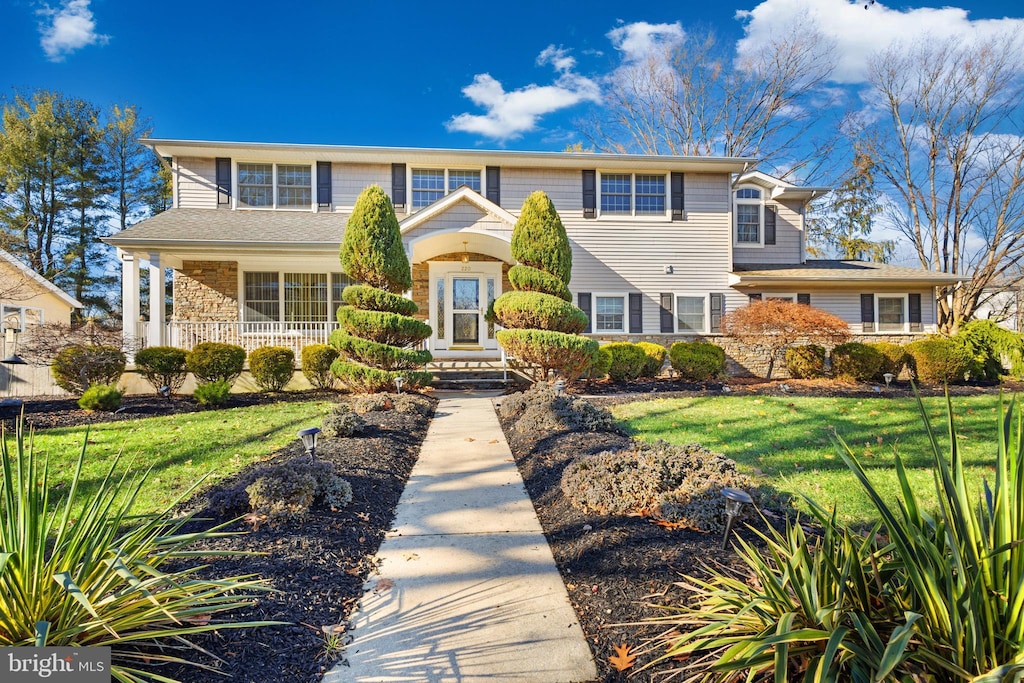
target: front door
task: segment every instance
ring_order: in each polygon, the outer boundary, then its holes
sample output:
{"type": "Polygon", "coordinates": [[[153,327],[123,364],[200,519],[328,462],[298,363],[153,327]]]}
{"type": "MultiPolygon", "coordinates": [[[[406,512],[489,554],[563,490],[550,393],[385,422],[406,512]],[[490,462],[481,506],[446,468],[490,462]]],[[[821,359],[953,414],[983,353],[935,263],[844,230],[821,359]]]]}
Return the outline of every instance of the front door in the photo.
{"type": "Polygon", "coordinates": [[[502,271],[500,262],[430,262],[430,320],[434,333],[430,350],[441,352],[441,356],[461,356],[498,351],[494,325],[486,321],[485,315],[489,305],[500,293],[502,271]]]}
{"type": "Polygon", "coordinates": [[[452,344],[458,346],[479,346],[481,338],[481,322],[485,311],[481,306],[481,277],[452,276],[451,280],[452,296],[452,344]]]}

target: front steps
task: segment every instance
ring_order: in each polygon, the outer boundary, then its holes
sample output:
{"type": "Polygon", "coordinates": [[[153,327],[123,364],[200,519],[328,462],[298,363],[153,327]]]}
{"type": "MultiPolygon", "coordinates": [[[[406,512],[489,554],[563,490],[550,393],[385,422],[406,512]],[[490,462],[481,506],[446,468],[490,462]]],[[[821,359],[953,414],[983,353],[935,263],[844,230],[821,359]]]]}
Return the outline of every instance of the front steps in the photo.
{"type": "Polygon", "coordinates": [[[435,374],[431,387],[443,390],[499,390],[509,388],[524,382],[524,378],[511,367],[503,365],[501,359],[475,359],[444,358],[436,359],[426,366],[426,370],[435,374]]]}

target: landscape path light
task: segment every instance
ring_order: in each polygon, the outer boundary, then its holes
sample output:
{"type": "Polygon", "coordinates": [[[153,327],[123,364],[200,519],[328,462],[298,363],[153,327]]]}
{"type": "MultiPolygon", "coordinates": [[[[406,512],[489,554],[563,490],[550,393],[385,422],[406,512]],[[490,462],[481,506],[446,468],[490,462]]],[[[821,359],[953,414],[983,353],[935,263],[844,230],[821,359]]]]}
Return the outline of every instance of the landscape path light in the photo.
{"type": "Polygon", "coordinates": [[[402,387],[405,382],[405,378],[400,376],[394,378],[394,382],[397,388],[397,393],[402,394],[402,387]]]}
{"type": "Polygon", "coordinates": [[[554,389],[556,393],[556,396],[560,397],[564,395],[564,392],[566,387],[566,383],[564,379],[559,379],[554,382],[554,389]]]}
{"type": "Polygon", "coordinates": [[[3,325],[4,335],[4,341],[6,342],[9,336],[12,347],[12,352],[10,356],[3,358],[0,362],[7,365],[26,365],[27,363],[24,359],[17,355],[17,344],[18,336],[22,330],[18,327],[7,324],[3,325]]]}
{"type": "Polygon", "coordinates": [[[723,538],[722,549],[728,548],[728,539],[734,525],[736,519],[741,513],[744,505],[753,503],[751,496],[744,491],[732,488],[723,488],[720,493],[726,500],[726,510],[727,520],[725,532],[723,538]]]}
{"type": "Polygon", "coordinates": [[[895,379],[895,375],[892,373],[884,373],[883,378],[885,381],[887,390],[891,384],[894,379],[895,379]]]}
{"type": "Polygon", "coordinates": [[[318,427],[313,427],[298,431],[297,435],[301,439],[304,449],[311,459],[315,459],[315,453],[318,435],[321,431],[318,427]]]}

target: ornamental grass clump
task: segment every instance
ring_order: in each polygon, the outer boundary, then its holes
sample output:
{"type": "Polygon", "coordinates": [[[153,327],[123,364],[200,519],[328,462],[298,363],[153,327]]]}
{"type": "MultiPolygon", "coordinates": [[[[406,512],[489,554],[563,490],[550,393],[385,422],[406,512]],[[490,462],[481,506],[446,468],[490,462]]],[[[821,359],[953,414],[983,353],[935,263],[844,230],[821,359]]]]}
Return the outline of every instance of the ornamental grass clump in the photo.
{"type": "Polygon", "coordinates": [[[912,488],[901,456],[894,459],[898,495],[880,492],[842,437],[835,437],[837,450],[870,500],[879,520],[866,534],[838,525],[835,514],[808,500],[817,529],[810,536],[799,521],[789,520],[784,528],[758,532],[763,548],[738,539],[739,571],[705,568],[706,579],[687,576],[680,585],[693,595],[686,605],[667,607],[669,615],[653,620],[667,629],[650,643],[650,651],[661,653],[655,662],[683,661],[679,668],[662,672],[690,681],[733,681],[741,673],[745,680],[866,681],[1017,681],[1024,673],[1024,411],[1015,399],[1001,406],[992,459],[992,478],[981,491],[967,485],[951,403],[948,399],[948,441],[940,442],[918,397],[919,410],[928,435],[928,458],[934,473],[933,485],[922,492],[912,488]]]}
{"type": "MultiPolygon", "coordinates": [[[[82,471],[88,440],[87,433],[69,485],[59,497],[49,483],[47,463],[33,447],[20,422],[13,437],[5,432],[0,443],[3,476],[0,482],[0,646],[108,646],[112,648],[112,678],[121,682],[171,681],[154,666],[189,662],[183,655],[191,649],[204,652],[186,639],[189,635],[232,628],[250,628],[279,622],[233,622],[225,618],[226,612],[251,605],[269,587],[254,575],[202,578],[190,547],[195,542],[227,535],[216,529],[186,533],[192,517],[172,515],[171,510],[195,489],[189,490],[160,513],[140,514],[132,509],[149,474],[119,473],[119,457],[113,457],[105,475],[86,493],[82,471]]],[[[203,556],[240,555],[210,550],[203,556]]]]}
{"type": "Polygon", "coordinates": [[[402,377],[408,390],[426,387],[432,380],[432,374],[419,369],[432,360],[431,352],[416,347],[431,334],[431,326],[410,316],[417,312],[416,303],[400,295],[412,287],[411,271],[402,243],[399,227],[390,198],[378,185],[372,185],[359,195],[348,221],[340,250],[342,271],[363,284],[346,287],[342,294],[346,305],[339,308],[336,316],[340,328],[331,333],[330,343],[339,353],[330,370],[346,388],[356,393],[373,393],[387,391],[395,387],[394,378],[402,377]]]}

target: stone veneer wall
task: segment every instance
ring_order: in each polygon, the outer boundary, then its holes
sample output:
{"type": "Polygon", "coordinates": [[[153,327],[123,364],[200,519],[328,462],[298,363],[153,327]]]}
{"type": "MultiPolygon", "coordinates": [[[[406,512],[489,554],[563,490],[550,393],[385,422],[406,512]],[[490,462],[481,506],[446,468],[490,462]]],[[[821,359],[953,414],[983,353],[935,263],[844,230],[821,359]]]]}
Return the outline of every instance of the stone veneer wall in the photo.
{"type": "Polygon", "coordinates": [[[179,321],[239,321],[238,298],[238,267],[236,262],[222,261],[184,261],[181,270],[175,270],[173,284],[173,319],[179,321]]]}
{"type": "MultiPolygon", "coordinates": [[[[742,344],[733,338],[715,335],[699,337],[679,335],[659,334],[638,335],[628,334],[624,335],[588,335],[604,343],[620,341],[638,342],[642,341],[660,344],[668,349],[676,341],[693,341],[698,339],[710,342],[722,347],[726,355],[726,371],[728,375],[746,377],[753,376],[762,377],[766,376],[768,364],[766,352],[755,346],[742,344]]],[[[850,341],[865,343],[887,342],[903,344],[929,336],[924,334],[916,335],[907,334],[897,335],[876,334],[878,335],[852,335],[850,341]]],[[[773,379],[789,378],[784,359],[776,359],[776,364],[773,370],[773,379]]]]}
{"type": "MultiPolygon", "coordinates": [[[[419,309],[415,315],[417,319],[425,321],[429,316],[429,301],[430,293],[429,270],[428,261],[441,262],[450,262],[461,261],[463,255],[462,251],[438,256],[421,263],[413,263],[412,268],[412,299],[418,305],[419,309]]],[[[502,280],[501,291],[506,292],[512,290],[508,277],[509,264],[502,262],[502,280]]],[[[498,262],[502,260],[491,256],[470,252],[470,261],[498,262]]]]}

